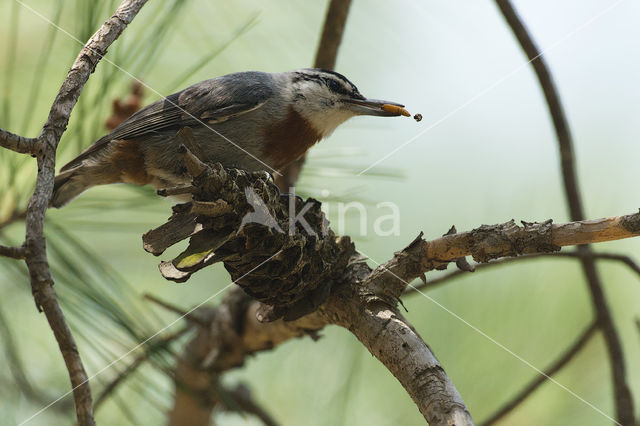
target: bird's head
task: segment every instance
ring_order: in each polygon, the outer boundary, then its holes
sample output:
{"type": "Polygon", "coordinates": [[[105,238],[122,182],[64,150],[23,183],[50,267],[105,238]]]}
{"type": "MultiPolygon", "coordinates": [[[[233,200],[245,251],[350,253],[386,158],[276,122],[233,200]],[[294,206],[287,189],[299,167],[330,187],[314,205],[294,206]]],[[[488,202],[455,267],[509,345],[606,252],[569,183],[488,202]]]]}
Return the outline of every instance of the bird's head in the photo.
{"type": "Polygon", "coordinates": [[[311,68],[298,70],[288,73],[291,100],[294,109],[309,121],[323,136],[327,136],[333,132],[337,126],[353,116],[366,115],[388,117],[404,115],[408,115],[403,105],[393,102],[365,98],[358,90],[356,86],[341,74],[332,71],[311,68]],[[390,106],[399,108],[388,108],[390,106]],[[384,110],[382,105],[386,105],[384,110]]]}

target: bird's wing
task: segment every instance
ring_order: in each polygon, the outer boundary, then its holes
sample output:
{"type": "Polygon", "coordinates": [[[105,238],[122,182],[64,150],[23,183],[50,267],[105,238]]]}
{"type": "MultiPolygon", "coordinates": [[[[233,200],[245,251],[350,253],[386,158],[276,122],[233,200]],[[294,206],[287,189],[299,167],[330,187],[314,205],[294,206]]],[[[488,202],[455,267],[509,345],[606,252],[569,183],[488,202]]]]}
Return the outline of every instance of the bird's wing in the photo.
{"type": "Polygon", "coordinates": [[[203,81],[175,94],[151,104],[135,113],[110,133],[97,141],[61,169],[65,171],[81,165],[84,160],[105,147],[113,140],[129,140],[164,131],[175,130],[188,126],[195,127],[219,123],[257,109],[264,105],[273,94],[269,73],[244,72],[203,81]]]}

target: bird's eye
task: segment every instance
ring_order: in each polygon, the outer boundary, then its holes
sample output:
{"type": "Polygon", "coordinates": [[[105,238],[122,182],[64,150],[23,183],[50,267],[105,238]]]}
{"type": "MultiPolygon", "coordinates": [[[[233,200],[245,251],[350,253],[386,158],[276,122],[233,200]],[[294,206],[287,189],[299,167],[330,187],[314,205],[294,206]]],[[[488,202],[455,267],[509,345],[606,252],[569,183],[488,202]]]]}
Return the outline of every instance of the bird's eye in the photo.
{"type": "Polygon", "coordinates": [[[333,80],[329,80],[328,82],[328,86],[332,92],[339,92],[341,89],[341,85],[337,82],[333,80]]]}

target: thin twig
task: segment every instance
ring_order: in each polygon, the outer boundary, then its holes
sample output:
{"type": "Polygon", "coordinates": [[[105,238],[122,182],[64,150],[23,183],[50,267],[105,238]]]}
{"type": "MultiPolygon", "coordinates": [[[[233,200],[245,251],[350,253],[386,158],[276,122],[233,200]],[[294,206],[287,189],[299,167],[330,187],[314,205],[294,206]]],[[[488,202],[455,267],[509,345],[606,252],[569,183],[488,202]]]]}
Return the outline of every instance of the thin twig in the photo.
{"type": "Polygon", "coordinates": [[[197,310],[192,312],[185,310],[149,294],[144,294],[144,298],[152,302],[165,309],[180,315],[180,317],[185,319],[188,321],[203,327],[207,327],[209,324],[209,322],[199,316],[197,310]]]}
{"type": "MultiPolygon", "coordinates": [[[[585,253],[577,251],[569,251],[571,252],[540,253],[500,259],[486,263],[478,263],[473,265],[475,270],[483,270],[507,264],[543,258],[581,258],[586,256],[590,256],[596,259],[618,261],[626,265],[637,274],[640,275],[640,267],[630,256],[610,253],[601,253],[593,252],[585,253]]],[[[419,290],[429,289],[447,283],[452,280],[470,274],[462,270],[455,270],[432,280],[407,288],[404,294],[407,295],[415,293],[419,290]]]]}
{"type": "Polygon", "coordinates": [[[26,209],[22,210],[15,210],[4,220],[0,222],[0,230],[1,230],[7,226],[15,222],[23,220],[26,218],[26,209]]]}
{"type": "MultiPolygon", "coordinates": [[[[546,100],[556,133],[560,157],[565,193],[568,203],[571,219],[575,221],[583,220],[585,216],[578,183],[573,145],[568,123],[559,96],[548,67],[534,41],[515,10],[509,0],[495,0],[503,15],[530,61],[538,79],[546,100]]],[[[633,398],[627,381],[624,355],[619,335],[617,331],[603,290],[601,281],[593,257],[583,257],[581,261],[586,278],[596,316],[603,332],[609,357],[615,397],[616,417],[621,424],[628,425],[635,424],[633,398]]],[[[578,250],[587,253],[591,250],[589,246],[581,246],[578,250]]]]}
{"type": "Polygon", "coordinates": [[[257,417],[266,426],[277,426],[278,424],[269,413],[256,402],[252,396],[250,391],[247,386],[243,384],[239,384],[233,389],[221,389],[220,392],[225,394],[224,397],[217,397],[215,401],[224,401],[224,399],[230,399],[230,401],[225,403],[224,405],[227,411],[232,411],[251,414],[257,417]]]}
{"type": "Polygon", "coordinates": [[[12,133],[2,129],[0,129],[0,146],[13,151],[24,154],[33,154],[37,138],[26,138],[12,133]]]}
{"type": "MultiPolygon", "coordinates": [[[[44,217],[53,191],[56,151],[62,135],[66,129],[72,111],[87,80],[112,43],[116,40],[146,2],[146,0],[124,0],[114,14],[101,27],[80,51],[60,89],[53,103],[47,121],[37,139],[24,138],[3,130],[0,134],[0,146],[20,152],[29,153],[36,156],[38,167],[35,189],[28,205],[26,214],[25,259],[29,271],[32,290],[37,308],[44,312],[58,344],[70,376],[79,425],[94,425],[91,393],[87,376],[74,339],[58,302],[47,258],[44,231],[44,217]]],[[[38,415],[41,410],[31,417],[38,415]]]]}
{"type": "MultiPolygon", "coordinates": [[[[351,0],[331,0],[327,10],[320,41],[317,49],[314,63],[314,67],[330,70],[334,70],[340,45],[342,41],[343,35],[351,4],[351,0]]],[[[289,188],[295,186],[306,160],[306,154],[282,169],[282,174],[275,177],[276,184],[282,192],[289,192],[289,188]]]]}
{"type": "Polygon", "coordinates": [[[598,324],[594,321],[584,330],[571,346],[566,349],[559,357],[544,370],[544,375],[538,375],[516,395],[487,419],[480,425],[487,426],[493,424],[508,414],[526,399],[550,377],[556,373],[572,360],[589,341],[598,329],[598,324]]]}
{"type": "Polygon", "coordinates": [[[156,352],[182,336],[192,328],[187,326],[173,333],[159,339],[155,338],[153,343],[144,347],[144,351],[140,354],[115,378],[109,383],[108,383],[97,397],[95,401],[94,408],[96,411],[109,396],[113,394],[118,387],[120,385],[128,378],[156,352]]]}
{"type": "Polygon", "coordinates": [[[20,260],[24,260],[26,252],[24,246],[14,247],[10,246],[6,246],[0,245],[0,256],[2,256],[20,260]]]}

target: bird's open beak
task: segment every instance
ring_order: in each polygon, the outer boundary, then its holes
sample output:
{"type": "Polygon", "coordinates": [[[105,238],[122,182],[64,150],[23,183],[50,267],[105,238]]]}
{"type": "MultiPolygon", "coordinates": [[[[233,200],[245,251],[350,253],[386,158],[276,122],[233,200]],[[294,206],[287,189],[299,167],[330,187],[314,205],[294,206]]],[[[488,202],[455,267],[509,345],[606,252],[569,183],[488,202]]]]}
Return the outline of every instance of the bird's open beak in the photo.
{"type": "Polygon", "coordinates": [[[364,100],[350,98],[343,101],[348,104],[349,104],[350,108],[359,115],[383,116],[387,117],[396,116],[410,116],[410,114],[404,107],[404,105],[398,103],[387,101],[371,99],[362,99],[364,100]]]}

